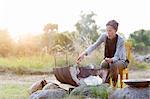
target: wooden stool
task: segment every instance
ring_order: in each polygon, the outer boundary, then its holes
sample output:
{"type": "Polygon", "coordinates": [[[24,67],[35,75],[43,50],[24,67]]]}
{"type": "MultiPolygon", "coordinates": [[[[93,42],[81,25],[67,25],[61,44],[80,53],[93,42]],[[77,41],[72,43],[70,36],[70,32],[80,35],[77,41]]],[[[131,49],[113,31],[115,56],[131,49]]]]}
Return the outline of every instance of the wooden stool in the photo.
{"type": "Polygon", "coordinates": [[[128,68],[125,69],[124,68],[121,72],[120,70],[120,83],[121,89],[123,86],[123,82],[122,82],[124,74],[126,75],[126,79],[128,79],[128,68]]]}

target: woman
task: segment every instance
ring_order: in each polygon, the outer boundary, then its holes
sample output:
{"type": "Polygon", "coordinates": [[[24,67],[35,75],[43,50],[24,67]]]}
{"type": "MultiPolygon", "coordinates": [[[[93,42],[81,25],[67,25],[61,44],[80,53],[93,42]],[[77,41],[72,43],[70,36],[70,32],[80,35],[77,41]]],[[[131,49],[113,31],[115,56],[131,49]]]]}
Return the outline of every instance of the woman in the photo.
{"type": "Polygon", "coordinates": [[[88,55],[95,49],[100,45],[103,41],[105,45],[104,58],[104,59],[101,63],[100,68],[103,69],[108,70],[109,72],[108,74],[105,82],[109,82],[110,76],[112,76],[113,86],[116,87],[116,85],[118,77],[119,70],[123,69],[127,67],[126,54],[125,50],[124,39],[119,35],[117,33],[119,23],[118,22],[114,20],[110,20],[106,25],[106,33],[101,34],[100,36],[95,43],[88,47],[85,51],[80,54],[77,60],[77,63],[81,62],[82,59],[83,61],[84,56],[87,56],[88,55]]]}

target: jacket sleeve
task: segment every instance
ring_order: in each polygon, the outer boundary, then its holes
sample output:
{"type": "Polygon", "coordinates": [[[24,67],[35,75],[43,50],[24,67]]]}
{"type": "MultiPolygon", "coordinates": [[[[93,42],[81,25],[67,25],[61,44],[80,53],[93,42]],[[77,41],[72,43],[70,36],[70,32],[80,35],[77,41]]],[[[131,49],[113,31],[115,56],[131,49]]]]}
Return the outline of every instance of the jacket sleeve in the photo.
{"type": "Polygon", "coordinates": [[[88,55],[95,49],[103,42],[104,42],[105,38],[106,38],[106,34],[104,33],[100,35],[96,42],[91,45],[85,50],[86,54],[87,55],[88,55]]]}
{"type": "Polygon", "coordinates": [[[122,60],[126,60],[126,53],[125,46],[123,38],[121,38],[118,42],[115,54],[113,58],[112,57],[113,61],[114,62],[115,62],[119,60],[119,59],[122,60]]]}

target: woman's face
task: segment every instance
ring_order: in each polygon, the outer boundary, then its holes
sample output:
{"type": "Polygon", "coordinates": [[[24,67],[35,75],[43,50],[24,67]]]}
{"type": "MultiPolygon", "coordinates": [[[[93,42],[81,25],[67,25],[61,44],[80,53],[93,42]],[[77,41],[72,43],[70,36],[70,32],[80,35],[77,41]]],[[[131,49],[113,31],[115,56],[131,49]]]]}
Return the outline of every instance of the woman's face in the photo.
{"type": "Polygon", "coordinates": [[[106,30],[108,34],[109,39],[110,38],[113,38],[115,36],[116,32],[116,31],[112,26],[108,25],[107,27],[106,25],[106,30]]]}

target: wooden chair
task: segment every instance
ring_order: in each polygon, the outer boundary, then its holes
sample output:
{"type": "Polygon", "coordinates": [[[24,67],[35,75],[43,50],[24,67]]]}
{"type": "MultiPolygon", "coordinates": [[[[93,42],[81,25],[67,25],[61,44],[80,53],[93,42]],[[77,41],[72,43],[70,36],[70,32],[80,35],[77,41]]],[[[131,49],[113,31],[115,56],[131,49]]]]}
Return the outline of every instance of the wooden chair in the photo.
{"type": "MultiPolygon", "coordinates": [[[[131,58],[131,54],[132,44],[130,41],[126,41],[128,42],[125,42],[126,53],[126,57],[130,62],[131,58]]],[[[128,79],[128,68],[124,68],[126,69],[120,70],[120,85],[122,89],[123,85],[123,82],[122,82],[124,74],[126,75],[126,79],[128,79]]]]}

